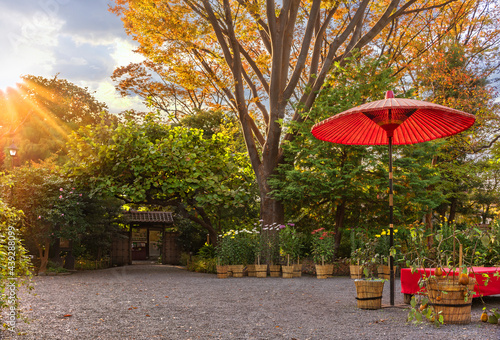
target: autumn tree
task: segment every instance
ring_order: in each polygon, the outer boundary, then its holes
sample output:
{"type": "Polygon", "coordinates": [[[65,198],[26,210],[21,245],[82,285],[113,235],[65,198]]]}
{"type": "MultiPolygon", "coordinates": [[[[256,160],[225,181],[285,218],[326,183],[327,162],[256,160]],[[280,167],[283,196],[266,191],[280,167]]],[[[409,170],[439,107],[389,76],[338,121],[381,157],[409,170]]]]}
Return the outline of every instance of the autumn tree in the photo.
{"type": "Polygon", "coordinates": [[[206,85],[207,79],[200,78],[196,71],[185,70],[179,71],[174,67],[167,67],[149,60],[146,60],[140,63],[132,63],[126,66],[122,66],[116,69],[111,77],[117,83],[116,88],[123,97],[132,94],[138,95],[144,99],[146,104],[166,115],[172,122],[178,122],[184,117],[194,115],[199,112],[205,111],[209,109],[217,111],[224,106],[223,100],[224,96],[220,91],[213,91],[209,84],[206,85]],[[182,78],[184,82],[192,84],[186,87],[179,85],[179,78],[182,78]]]}
{"type": "MultiPolygon", "coordinates": [[[[278,165],[285,162],[282,143],[293,139],[293,133],[283,127],[285,122],[301,122],[306,119],[302,112],[307,112],[313,105],[317,95],[325,83],[334,62],[344,63],[353,50],[359,50],[363,53],[374,53],[401,32],[393,29],[396,22],[400,25],[409,17],[416,31],[433,25],[434,20],[426,20],[430,16],[436,18],[449,6],[459,6],[459,1],[447,0],[417,1],[382,1],[364,0],[359,2],[314,0],[309,2],[295,0],[256,2],[237,0],[183,0],[165,1],[143,0],[135,1],[115,0],[116,5],[112,10],[122,18],[126,31],[140,43],[138,51],[148,59],[177,75],[187,74],[191,77],[176,76],[171,80],[181,88],[188,89],[195,83],[200,88],[207,87],[214,93],[224,93],[224,104],[238,115],[252,167],[258,183],[261,206],[260,213],[264,223],[283,222],[284,212],[282,203],[269,195],[271,190],[268,180],[276,171],[278,165]]],[[[463,18],[465,12],[459,11],[454,16],[463,18]]]]}
{"type": "MultiPolygon", "coordinates": [[[[439,168],[442,175],[442,180],[439,186],[432,189],[441,191],[447,196],[447,202],[437,209],[440,216],[447,216],[451,220],[455,220],[458,211],[461,206],[467,205],[471,198],[471,194],[484,185],[478,175],[484,167],[483,163],[489,158],[489,150],[500,137],[500,106],[495,100],[497,93],[495,88],[497,84],[491,81],[492,75],[500,65],[491,60],[498,57],[498,50],[496,46],[490,46],[490,41],[478,46],[478,42],[471,38],[465,39],[460,36],[448,35],[442,44],[433,48],[433,58],[424,58],[422,62],[416,63],[410,73],[415,79],[413,85],[423,99],[470,113],[476,115],[476,123],[472,128],[465,132],[447,138],[435,155],[434,164],[439,168]]],[[[432,212],[429,212],[428,223],[431,223],[430,219],[432,212]]]]}

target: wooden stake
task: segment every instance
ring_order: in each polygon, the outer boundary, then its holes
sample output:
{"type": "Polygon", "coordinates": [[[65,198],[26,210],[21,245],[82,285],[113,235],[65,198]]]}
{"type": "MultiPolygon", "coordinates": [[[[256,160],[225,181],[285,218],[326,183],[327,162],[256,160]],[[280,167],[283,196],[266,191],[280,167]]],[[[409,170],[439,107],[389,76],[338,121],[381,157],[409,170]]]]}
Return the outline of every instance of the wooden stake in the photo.
{"type": "Polygon", "coordinates": [[[462,267],[463,259],[463,249],[462,244],[459,244],[459,265],[460,269],[462,267]]]}

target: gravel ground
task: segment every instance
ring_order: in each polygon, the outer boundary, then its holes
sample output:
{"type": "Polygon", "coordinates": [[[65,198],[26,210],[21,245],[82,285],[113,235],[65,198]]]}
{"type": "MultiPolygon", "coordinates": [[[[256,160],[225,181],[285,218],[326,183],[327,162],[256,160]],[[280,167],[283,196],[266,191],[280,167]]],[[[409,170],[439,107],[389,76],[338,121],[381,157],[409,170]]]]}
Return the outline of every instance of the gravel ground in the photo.
{"type": "MultiPolygon", "coordinates": [[[[35,288],[32,294],[20,293],[20,298],[30,321],[26,323],[19,322],[15,329],[22,334],[10,338],[17,339],[219,339],[416,339],[500,339],[500,326],[480,322],[479,317],[482,310],[482,302],[474,300],[471,324],[466,325],[444,325],[438,328],[428,323],[413,325],[405,323],[409,309],[397,308],[383,308],[379,310],[360,310],[356,306],[354,281],[347,277],[338,277],[322,280],[309,276],[294,279],[245,277],[239,278],[217,279],[216,275],[189,272],[179,267],[155,265],[134,265],[94,271],[76,272],[71,275],[34,277],[35,288]]],[[[489,308],[500,308],[500,295],[484,298],[489,308]]],[[[398,279],[396,285],[396,305],[404,303],[398,279]]],[[[389,304],[389,283],[385,282],[383,304],[389,304]]],[[[9,338],[10,333],[0,331],[0,338],[9,338]]]]}

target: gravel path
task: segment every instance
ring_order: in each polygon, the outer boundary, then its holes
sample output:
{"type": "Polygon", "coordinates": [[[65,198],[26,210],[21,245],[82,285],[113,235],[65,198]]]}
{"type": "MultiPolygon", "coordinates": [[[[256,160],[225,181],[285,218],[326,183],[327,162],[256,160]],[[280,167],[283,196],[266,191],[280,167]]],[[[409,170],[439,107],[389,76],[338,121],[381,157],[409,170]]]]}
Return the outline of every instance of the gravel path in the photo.
{"type": "MultiPolygon", "coordinates": [[[[179,267],[155,265],[133,265],[94,271],[78,272],[71,275],[36,277],[34,294],[20,294],[30,323],[18,323],[16,329],[23,334],[12,339],[243,339],[464,339],[500,339],[500,326],[479,322],[482,304],[474,299],[472,321],[469,325],[445,325],[437,328],[428,323],[415,326],[406,323],[408,309],[396,308],[385,308],[378,310],[359,310],[356,306],[354,281],[347,277],[338,277],[322,280],[309,276],[294,279],[245,277],[239,278],[218,279],[212,274],[191,273],[179,267]]],[[[500,296],[485,298],[488,308],[500,307],[500,296]]],[[[389,283],[385,282],[383,304],[389,304],[389,283]]],[[[396,304],[402,304],[404,300],[396,281],[396,304]]],[[[0,338],[7,338],[8,332],[0,332],[0,338]]]]}

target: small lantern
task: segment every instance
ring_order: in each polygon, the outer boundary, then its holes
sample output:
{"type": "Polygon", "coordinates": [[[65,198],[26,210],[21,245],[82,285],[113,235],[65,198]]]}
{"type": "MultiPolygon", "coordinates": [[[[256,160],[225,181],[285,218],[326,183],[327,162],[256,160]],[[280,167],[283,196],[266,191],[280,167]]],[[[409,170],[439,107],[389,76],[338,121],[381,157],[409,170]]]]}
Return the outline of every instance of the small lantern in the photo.
{"type": "Polygon", "coordinates": [[[15,157],[17,153],[18,149],[16,145],[13,143],[8,147],[10,155],[13,157],[15,157]]]}

